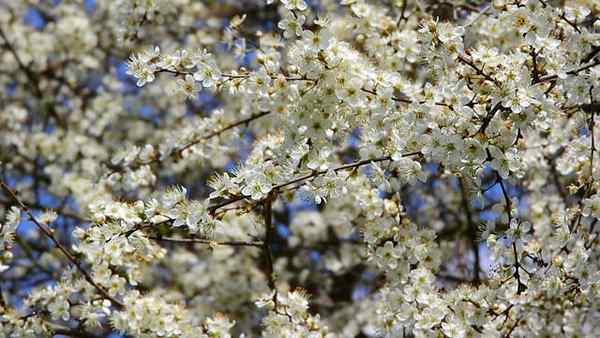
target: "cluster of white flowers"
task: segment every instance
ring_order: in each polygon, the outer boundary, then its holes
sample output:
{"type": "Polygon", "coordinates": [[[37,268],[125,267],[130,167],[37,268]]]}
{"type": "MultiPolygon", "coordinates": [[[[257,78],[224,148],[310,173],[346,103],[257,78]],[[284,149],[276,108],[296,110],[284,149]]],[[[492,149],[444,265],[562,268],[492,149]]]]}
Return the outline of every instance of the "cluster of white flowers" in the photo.
{"type": "Polygon", "coordinates": [[[122,333],[142,337],[192,337],[209,338],[213,337],[224,338],[231,338],[230,329],[236,324],[223,315],[217,314],[213,317],[206,318],[204,323],[200,323],[183,309],[181,305],[173,304],[169,304],[158,295],[156,297],[148,296],[141,298],[139,294],[133,293],[124,299],[129,305],[126,311],[118,312],[111,318],[111,323],[115,329],[122,333]]]}
{"type": "Polygon", "coordinates": [[[214,88],[216,84],[221,78],[220,72],[213,57],[204,50],[200,50],[189,52],[186,50],[180,50],[172,54],[161,54],[160,48],[157,46],[152,49],[137,54],[131,57],[128,66],[128,73],[136,77],[138,86],[144,86],[145,84],[153,82],[157,73],[166,72],[175,73],[184,77],[176,81],[177,85],[173,92],[186,98],[194,99],[200,88],[196,82],[200,83],[202,87],[209,88],[214,88]]]}
{"type": "Polygon", "coordinates": [[[272,293],[264,296],[256,301],[256,305],[260,308],[266,307],[270,313],[261,321],[264,328],[263,334],[264,338],[286,337],[294,338],[298,337],[314,337],[331,338],[338,337],[334,334],[328,332],[328,328],[321,323],[319,316],[313,316],[308,313],[308,309],[309,305],[308,296],[304,290],[298,289],[299,290],[290,291],[285,294],[272,293]]]}
{"type": "Polygon", "coordinates": [[[115,3],[98,1],[0,1],[0,294],[0,337],[124,335],[136,337],[443,337],[596,337],[600,329],[600,146],[600,5],[592,1],[497,0],[483,1],[258,0],[254,1],[120,0],[115,3]]]}

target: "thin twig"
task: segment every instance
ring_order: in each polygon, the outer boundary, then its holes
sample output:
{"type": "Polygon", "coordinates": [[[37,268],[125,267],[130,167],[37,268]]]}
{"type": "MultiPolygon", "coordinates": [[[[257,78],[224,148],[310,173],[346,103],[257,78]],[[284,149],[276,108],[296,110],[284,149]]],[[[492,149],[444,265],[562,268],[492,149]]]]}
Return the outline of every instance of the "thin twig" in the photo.
{"type": "MultiPolygon", "coordinates": [[[[517,294],[520,294],[526,290],[527,286],[521,281],[520,272],[519,270],[522,269],[527,272],[521,265],[518,258],[518,254],[516,246],[516,240],[513,239],[512,244],[513,253],[515,261],[513,265],[515,270],[514,271],[513,276],[517,281],[517,294]]],[[[508,215],[508,222],[509,228],[512,219],[511,216],[512,203],[509,196],[503,180],[500,176],[498,172],[496,172],[497,178],[499,182],[504,199],[506,204],[505,209],[508,215]]]]}
{"type": "Polygon", "coordinates": [[[502,102],[498,102],[487,114],[484,118],[480,127],[476,133],[470,136],[472,137],[478,134],[484,134],[487,128],[491,122],[496,113],[502,108],[502,102]]]}
{"type": "MultiPolygon", "coordinates": [[[[376,158],[360,160],[355,162],[343,165],[330,169],[336,172],[344,170],[356,168],[365,165],[385,161],[392,160],[391,156],[385,156],[376,158]]],[[[323,170],[319,171],[313,171],[312,173],[297,177],[289,181],[273,186],[271,190],[278,190],[285,187],[325,174],[329,171],[327,170],[323,170]]],[[[213,215],[215,211],[223,207],[237,202],[242,200],[247,197],[239,195],[232,198],[213,205],[207,208],[213,215]]],[[[417,155],[421,155],[421,152],[412,152],[401,155],[404,157],[414,156],[417,155]]]]}
{"type": "Polygon", "coordinates": [[[458,57],[459,61],[460,61],[466,64],[475,70],[477,74],[481,75],[482,76],[493,83],[498,87],[502,87],[499,81],[488,74],[484,72],[483,68],[479,68],[475,65],[473,61],[469,60],[469,58],[465,55],[459,54],[458,57]]]}
{"type": "Polygon", "coordinates": [[[458,178],[461,194],[461,198],[462,206],[465,212],[467,219],[468,228],[470,239],[471,245],[474,255],[474,260],[473,267],[474,273],[473,284],[479,284],[480,282],[479,272],[480,268],[479,245],[477,238],[477,228],[473,220],[473,216],[470,207],[469,202],[465,188],[463,183],[462,178],[458,178]]]}
{"type": "MultiPolygon", "coordinates": [[[[594,67],[598,65],[600,65],[600,60],[596,60],[593,62],[588,64],[569,71],[566,73],[569,75],[575,75],[581,72],[594,67]]],[[[554,74],[552,75],[548,75],[540,77],[538,82],[536,83],[541,83],[553,80],[558,78],[558,74],[554,74]]]]}
{"type": "Polygon", "coordinates": [[[267,264],[266,269],[266,273],[268,281],[269,288],[273,291],[273,300],[276,310],[277,308],[277,299],[278,293],[275,281],[274,268],[274,261],[271,247],[274,235],[274,228],[272,222],[272,203],[275,196],[275,192],[273,190],[264,201],[263,204],[263,214],[265,225],[265,238],[263,244],[263,249],[267,264]]]}
{"type": "MultiPolygon", "coordinates": [[[[27,85],[33,90],[34,94],[38,99],[42,100],[44,96],[40,86],[40,82],[37,75],[32,71],[30,67],[26,66],[22,60],[14,47],[9,40],[4,32],[0,26],[0,37],[4,40],[4,44],[8,49],[15,59],[17,63],[19,68],[25,75],[28,81],[27,85]]],[[[59,116],[57,112],[54,108],[54,106],[51,106],[48,112],[48,114],[54,117],[58,125],[60,125],[63,129],[67,129],[67,125],[65,121],[59,116]]]]}
{"type": "Polygon", "coordinates": [[[208,239],[200,238],[176,238],[166,237],[148,236],[147,238],[157,241],[184,244],[203,244],[223,246],[250,246],[259,247],[263,246],[263,242],[259,241],[216,241],[208,239]]]}
{"type": "MultiPolygon", "coordinates": [[[[271,113],[270,111],[264,111],[251,115],[250,117],[234,122],[200,137],[201,138],[196,139],[185,145],[177,151],[171,153],[169,156],[173,156],[175,154],[181,155],[184,151],[199,143],[220,135],[225,132],[239,126],[247,124],[255,120],[265,116],[271,113]]],[[[134,165],[130,166],[107,164],[107,165],[111,170],[110,174],[123,171],[127,168],[135,169],[140,167],[144,165],[149,165],[155,163],[161,162],[163,160],[159,157],[143,162],[138,162],[134,165]]]]}
{"type": "Polygon", "coordinates": [[[48,237],[54,244],[80,272],[84,277],[88,283],[98,290],[99,293],[105,298],[109,300],[117,307],[121,309],[125,308],[124,304],[113,297],[100,285],[94,281],[92,277],[89,273],[68,249],[61,244],[53,235],[53,230],[38,221],[34,216],[30,210],[17,196],[3,180],[0,180],[0,186],[27,214],[30,219],[44,235],[48,237]]]}

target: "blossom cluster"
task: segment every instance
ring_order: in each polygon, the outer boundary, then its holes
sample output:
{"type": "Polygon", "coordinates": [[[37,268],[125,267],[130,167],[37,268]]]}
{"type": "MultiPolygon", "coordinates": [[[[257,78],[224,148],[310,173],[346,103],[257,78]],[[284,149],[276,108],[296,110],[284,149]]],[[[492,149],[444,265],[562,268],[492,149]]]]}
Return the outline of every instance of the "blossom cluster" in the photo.
{"type": "Polygon", "coordinates": [[[0,214],[0,337],[125,335],[135,337],[518,337],[535,336],[595,337],[600,329],[600,164],[600,5],[589,1],[498,0],[480,1],[258,0],[254,1],[120,0],[115,3],[96,1],[11,1],[0,4],[0,214]]]}

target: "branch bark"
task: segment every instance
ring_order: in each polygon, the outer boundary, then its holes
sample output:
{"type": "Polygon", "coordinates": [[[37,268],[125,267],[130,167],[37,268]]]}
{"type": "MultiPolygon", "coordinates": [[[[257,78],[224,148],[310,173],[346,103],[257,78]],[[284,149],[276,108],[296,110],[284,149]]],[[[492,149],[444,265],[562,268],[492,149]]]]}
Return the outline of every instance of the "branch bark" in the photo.
{"type": "Polygon", "coordinates": [[[0,180],[0,187],[19,205],[21,209],[25,211],[29,218],[44,235],[50,239],[53,243],[79,271],[83,275],[85,280],[97,290],[104,298],[109,300],[115,306],[120,309],[124,309],[125,305],[115,298],[108,294],[106,290],[94,280],[90,274],[70,251],[58,241],[53,234],[53,230],[38,221],[27,206],[19,199],[15,192],[11,190],[9,186],[4,181],[0,180]]]}

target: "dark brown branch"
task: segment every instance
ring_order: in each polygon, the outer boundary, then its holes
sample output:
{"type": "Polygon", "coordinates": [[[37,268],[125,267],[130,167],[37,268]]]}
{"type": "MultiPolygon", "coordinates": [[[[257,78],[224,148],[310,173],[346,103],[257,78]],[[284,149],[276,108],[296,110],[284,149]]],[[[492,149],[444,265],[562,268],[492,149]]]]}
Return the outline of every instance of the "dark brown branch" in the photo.
{"type": "Polygon", "coordinates": [[[274,271],[274,262],[271,247],[273,239],[274,233],[274,228],[272,222],[272,201],[274,197],[274,194],[270,194],[265,200],[263,204],[263,214],[265,225],[265,239],[263,243],[263,249],[265,254],[267,265],[267,274],[269,286],[271,290],[276,290],[274,271]]]}
{"type": "Polygon", "coordinates": [[[176,238],[166,237],[148,236],[147,238],[157,241],[174,243],[183,244],[201,244],[231,246],[247,246],[262,247],[264,242],[256,241],[217,241],[201,238],[176,238]]]}
{"type": "Polygon", "coordinates": [[[491,122],[496,113],[502,108],[502,106],[501,102],[498,102],[487,114],[484,118],[480,127],[478,131],[473,135],[471,135],[471,137],[476,135],[480,133],[484,133],[491,122]]]}
{"type": "MultiPolygon", "coordinates": [[[[581,72],[594,67],[598,65],[600,65],[600,60],[597,60],[591,63],[572,70],[567,72],[568,75],[575,75],[581,72]]],[[[554,74],[552,75],[548,75],[540,77],[539,81],[536,83],[540,83],[549,81],[554,80],[558,78],[558,74],[554,74]]]]}
{"type": "Polygon", "coordinates": [[[582,33],[582,32],[575,22],[571,22],[568,18],[567,19],[565,13],[563,12],[560,17],[560,18],[573,28],[573,29],[577,31],[577,33],[582,33]]]}
{"type": "MultiPolygon", "coordinates": [[[[589,113],[591,114],[588,127],[588,131],[590,134],[591,141],[589,157],[590,162],[589,175],[589,181],[586,185],[587,187],[584,191],[582,196],[578,202],[579,208],[581,209],[583,202],[583,200],[589,196],[593,193],[594,181],[594,164],[594,154],[596,150],[595,141],[594,128],[595,130],[595,118],[596,110],[595,103],[593,99],[593,86],[591,86],[589,90],[590,102],[590,106],[589,113]]],[[[580,211],[575,222],[571,227],[571,231],[573,232],[581,225],[581,221],[583,217],[582,213],[580,211]]]]}
{"type": "Polygon", "coordinates": [[[105,336],[96,335],[79,329],[57,328],[52,330],[55,335],[60,335],[69,337],[80,338],[98,338],[103,337],[105,336]]]}
{"type": "MultiPolygon", "coordinates": [[[[591,112],[591,116],[589,124],[589,131],[591,140],[590,153],[590,181],[591,179],[590,185],[594,184],[593,183],[594,177],[593,173],[594,167],[593,162],[594,164],[594,154],[596,150],[595,139],[594,131],[595,125],[595,116],[596,112],[597,111],[593,110],[591,112]]],[[[590,88],[590,95],[591,97],[592,88],[590,88]]]]}
{"type": "MultiPolygon", "coordinates": [[[[90,220],[86,219],[80,215],[76,213],[65,210],[64,211],[64,208],[57,210],[55,208],[56,213],[62,216],[63,217],[69,218],[80,222],[90,222],[90,220]]],[[[21,201],[24,202],[22,203],[26,205],[31,209],[38,209],[42,210],[47,208],[47,207],[39,203],[30,203],[26,201],[21,201]]],[[[13,204],[8,200],[0,199],[0,204],[4,206],[13,204]]]]}
{"type": "Polygon", "coordinates": [[[480,267],[479,246],[477,239],[477,233],[478,229],[473,220],[473,216],[470,207],[469,202],[465,188],[463,183],[462,178],[458,178],[461,194],[461,198],[462,206],[465,212],[467,218],[468,230],[470,241],[474,256],[473,268],[474,274],[473,283],[478,284],[480,283],[479,271],[480,267]]]}
{"type": "Polygon", "coordinates": [[[30,82],[32,88],[37,96],[40,97],[42,96],[35,74],[32,72],[30,68],[25,65],[18,54],[16,50],[10,42],[1,27],[0,29],[0,37],[4,40],[4,44],[15,59],[18,65],[19,69],[25,74],[27,78],[30,82]]]}
{"type": "MultiPolygon", "coordinates": [[[[521,265],[518,254],[516,246],[516,241],[514,238],[512,242],[512,247],[515,261],[513,265],[514,267],[513,277],[517,280],[517,295],[523,292],[528,288],[521,280],[520,273],[520,269],[526,271],[521,265]]],[[[511,201],[504,183],[504,181],[496,171],[497,178],[500,185],[503,196],[506,204],[505,209],[508,215],[508,224],[509,228],[512,219],[511,212],[512,206],[511,201]]]]}
{"type": "Polygon", "coordinates": [[[568,198],[568,194],[563,185],[560,181],[560,175],[556,167],[556,162],[559,157],[564,153],[565,149],[564,147],[560,147],[555,153],[550,156],[544,156],[548,163],[548,168],[552,177],[553,183],[565,206],[567,206],[568,198]]]}
{"type": "MultiPolygon", "coordinates": [[[[415,101],[408,99],[404,98],[392,97],[391,99],[396,102],[411,103],[415,101]]],[[[378,94],[375,90],[371,90],[363,87],[363,88],[360,89],[364,92],[377,96],[378,94]]]]}
{"type": "Polygon", "coordinates": [[[500,82],[496,79],[494,78],[490,75],[484,72],[482,67],[481,69],[475,65],[473,61],[469,60],[467,56],[459,54],[458,59],[462,62],[466,64],[475,70],[477,74],[481,75],[484,78],[490,81],[496,85],[497,87],[501,87],[500,82]]]}
{"type": "MultiPolygon", "coordinates": [[[[390,99],[396,102],[409,103],[409,104],[415,102],[416,102],[420,104],[426,103],[426,101],[417,101],[406,98],[402,98],[394,96],[393,95],[390,99]]],[[[378,93],[374,90],[368,89],[363,87],[361,90],[366,93],[373,95],[378,96],[378,93]]],[[[450,108],[452,108],[450,105],[442,102],[435,102],[434,104],[438,106],[442,106],[450,108]]]]}
{"type": "MultiPolygon", "coordinates": [[[[330,169],[336,172],[344,170],[356,168],[368,164],[391,160],[391,156],[386,156],[382,157],[362,160],[347,164],[330,169]]],[[[279,184],[273,187],[272,186],[272,190],[278,190],[285,187],[322,175],[328,172],[328,170],[324,170],[320,171],[313,171],[312,173],[301,176],[293,179],[284,183],[279,184]]],[[[215,211],[223,207],[237,202],[242,200],[246,198],[245,196],[235,196],[235,197],[213,205],[207,208],[213,215],[215,211]]],[[[401,155],[404,157],[414,156],[417,155],[421,155],[421,152],[413,152],[401,155]]]]}
{"type": "Polygon", "coordinates": [[[536,52],[535,48],[531,47],[530,56],[531,54],[532,60],[532,68],[533,66],[532,73],[532,83],[536,83],[539,82],[539,71],[537,62],[537,58],[540,52],[536,52]]]}
{"type": "Polygon", "coordinates": [[[272,300],[276,311],[278,307],[278,291],[276,286],[274,270],[274,260],[271,246],[274,239],[274,228],[272,220],[272,203],[277,191],[272,191],[263,202],[263,214],[265,225],[265,238],[263,244],[263,250],[266,261],[266,268],[265,273],[267,277],[269,289],[273,292],[272,300]]]}
{"type": "MultiPolygon", "coordinates": [[[[0,27],[0,37],[4,40],[4,44],[8,49],[15,59],[17,63],[19,68],[25,75],[28,81],[27,85],[33,90],[35,96],[41,100],[43,99],[43,93],[40,86],[40,82],[37,75],[31,69],[31,68],[25,65],[14,47],[9,40],[2,29],[0,27]]],[[[58,114],[54,108],[54,106],[50,106],[48,113],[50,115],[56,120],[57,124],[63,128],[63,129],[67,129],[67,124],[58,114]]]]}
{"type": "MultiPolygon", "coordinates": [[[[560,19],[564,21],[577,31],[579,33],[581,33],[581,31],[576,24],[567,19],[564,12],[560,15],[560,19]]],[[[542,5],[543,9],[544,8],[548,7],[548,3],[544,0],[538,0],[542,5]]]]}
{"type": "MultiPolygon", "coordinates": [[[[332,169],[335,172],[359,167],[365,165],[380,162],[392,160],[391,156],[378,157],[380,158],[367,159],[358,161],[344,165],[339,166],[332,169]]],[[[315,171],[312,173],[304,175],[284,183],[275,186],[273,189],[279,189],[302,181],[325,174],[329,170],[323,170],[321,171],[315,171]]],[[[401,155],[404,157],[419,155],[422,153],[418,152],[414,152],[401,155]]]]}
{"type": "MultiPolygon", "coordinates": [[[[184,151],[201,142],[212,138],[218,136],[227,131],[239,126],[247,124],[255,120],[265,116],[271,113],[270,111],[265,111],[254,114],[247,118],[234,122],[219,129],[211,132],[187,144],[181,148],[177,151],[170,154],[169,156],[173,156],[175,154],[181,155],[183,151],[184,151]]],[[[138,162],[131,166],[114,165],[107,163],[107,165],[111,170],[110,174],[124,171],[127,167],[135,169],[140,167],[144,165],[149,165],[155,163],[161,162],[161,158],[157,157],[153,159],[145,162],[138,162]]]]}
{"type": "Polygon", "coordinates": [[[94,287],[104,298],[110,300],[117,308],[121,309],[125,308],[124,304],[108,294],[108,293],[104,288],[94,281],[92,277],[89,273],[71,252],[56,239],[53,234],[53,230],[38,221],[27,206],[19,200],[15,192],[14,192],[8,187],[4,181],[0,180],[0,187],[19,205],[21,209],[25,211],[30,219],[44,235],[50,239],[54,244],[80,272],[88,283],[94,287]]]}
{"type": "Polygon", "coordinates": [[[582,59],[581,63],[586,63],[592,60],[600,51],[600,46],[595,46],[589,54],[582,59]]]}
{"type": "Polygon", "coordinates": [[[219,135],[229,130],[242,125],[245,125],[253,121],[262,117],[270,114],[270,111],[264,111],[252,115],[245,119],[240,120],[205,135],[200,139],[192,142],[186,145],[181,149],[179,151],[180,154],[187,149],[199,143],[204,140],[207,140],[211,138],[219,135]]]}

